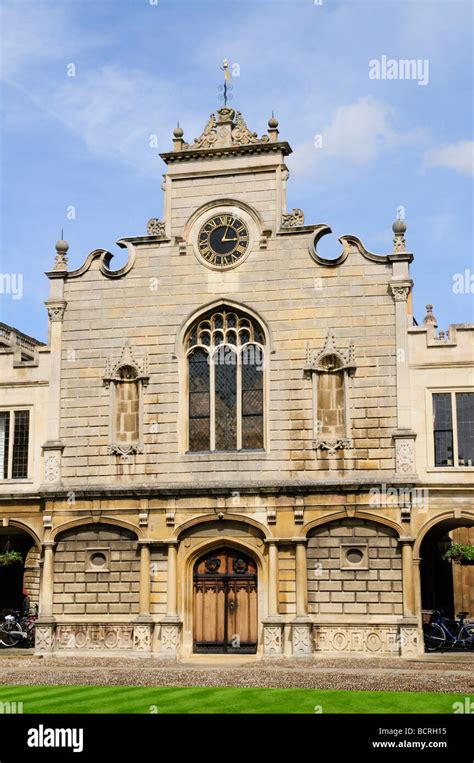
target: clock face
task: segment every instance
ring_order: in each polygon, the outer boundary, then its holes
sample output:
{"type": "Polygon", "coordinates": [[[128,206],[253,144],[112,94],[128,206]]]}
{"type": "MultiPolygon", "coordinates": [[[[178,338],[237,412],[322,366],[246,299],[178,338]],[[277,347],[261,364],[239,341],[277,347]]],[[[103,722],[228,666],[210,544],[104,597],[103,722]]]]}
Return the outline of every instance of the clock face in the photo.
{"type": "Polygon", "coordinates": [[[245,223],[239,218],[231,214],[223,213],[212,217],[202,225],[198,235],[198,247],[200,255],[210,264],[223,267],[234,264],[247,253],[249,242],[249,232],[245,223]]]}

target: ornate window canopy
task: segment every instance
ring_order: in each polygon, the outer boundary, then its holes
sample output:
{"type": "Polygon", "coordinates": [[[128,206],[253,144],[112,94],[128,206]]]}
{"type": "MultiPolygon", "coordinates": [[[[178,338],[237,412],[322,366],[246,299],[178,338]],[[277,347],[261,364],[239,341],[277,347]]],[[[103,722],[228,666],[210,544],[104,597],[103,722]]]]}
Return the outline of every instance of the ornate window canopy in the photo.
{"type": "Polygon", "coordinates": [[[142,382],[143,386],[147,386],[149,380],[148,367],[148,359],[146,355],[139,359],[136,358],[132,348],[128,340],[126,340],[117,359],[108,358],[105,373],[103,377],[104,386],[109,387],[111,381],[124,381],[134,379],[142,382]],[[123,369],[128,369],[126,373],[123,369]]]}

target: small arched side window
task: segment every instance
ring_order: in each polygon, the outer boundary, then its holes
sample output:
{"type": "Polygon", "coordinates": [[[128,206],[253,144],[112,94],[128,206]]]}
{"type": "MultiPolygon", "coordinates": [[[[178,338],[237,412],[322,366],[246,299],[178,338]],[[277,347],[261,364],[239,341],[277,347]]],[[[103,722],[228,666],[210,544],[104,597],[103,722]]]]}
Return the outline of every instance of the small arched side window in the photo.
{"type": "Polygon", "coordinates": [[[202,318],[191,327],[185,338],[188,400],[188,451],[222,451],[264,449],[264,411],[265,335],[257,321],[234,310],[222,308],[202,318]]]}

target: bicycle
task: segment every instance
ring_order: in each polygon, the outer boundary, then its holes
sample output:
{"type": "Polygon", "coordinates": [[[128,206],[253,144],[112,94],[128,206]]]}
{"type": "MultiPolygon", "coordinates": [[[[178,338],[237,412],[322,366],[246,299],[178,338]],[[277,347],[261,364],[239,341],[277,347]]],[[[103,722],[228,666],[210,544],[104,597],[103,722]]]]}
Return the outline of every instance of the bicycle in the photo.
{"type": "Polygon", "coordinates": [[[35,622],[37,618],[37,613],[38,609],[35,604],[35,612],[24,616],[20,618],[20,612],[5,616],[3,621],[0,625],[0,645],[7,648],[12,648],[23,642],[26,647],[33,647],[35,640],[35,622]]]}
{"type": "Polygon", "coordinates": [[[458,620],[444,617],[444,613],[442,609],[438,609],[433,611],[428,625],[423,627],[425,648],[427,652],[432,652],[449,648],[474,649],[474,622],[470,621],[466,622],[467,612],[461,612],[457,614],[458,620]]]}

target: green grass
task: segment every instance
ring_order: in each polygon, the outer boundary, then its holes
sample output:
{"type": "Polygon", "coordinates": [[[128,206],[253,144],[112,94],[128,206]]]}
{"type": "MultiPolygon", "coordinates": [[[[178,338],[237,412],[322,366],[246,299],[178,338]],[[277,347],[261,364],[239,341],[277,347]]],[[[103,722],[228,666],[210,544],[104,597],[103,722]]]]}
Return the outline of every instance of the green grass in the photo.
{"type": "Polygon", "coordinates": [[[23,714],[51,713],[157,713],[161,714],[220,713],[240,714],[257,713],[270,714],[274,713],[311,714],[318,712],[329,713],[385,713],[389,714],[404,713],[452,713],[454,701],[464,702],[464,695],[414,692],[352,691],[305,689],[208,688],[99,686],[0,686],[0,703],[11,702],[23,702],[23,714]]]}

